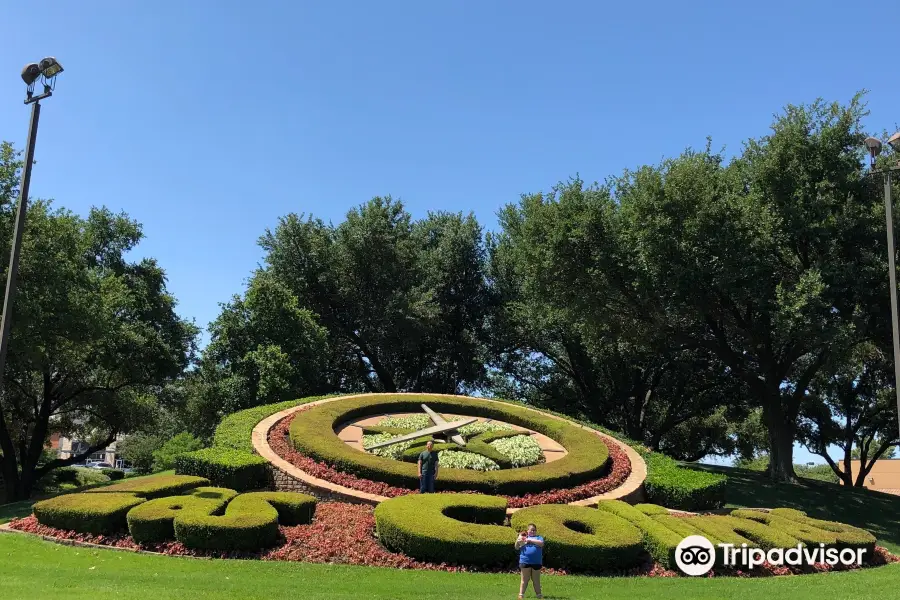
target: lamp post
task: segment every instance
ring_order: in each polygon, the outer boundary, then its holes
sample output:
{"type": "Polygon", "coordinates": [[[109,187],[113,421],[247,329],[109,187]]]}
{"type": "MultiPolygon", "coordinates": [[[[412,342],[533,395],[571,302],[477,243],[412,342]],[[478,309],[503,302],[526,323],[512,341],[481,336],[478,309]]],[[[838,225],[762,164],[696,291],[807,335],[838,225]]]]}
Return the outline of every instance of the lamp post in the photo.
{"type": "Polygon", "coordinates": [[[0,393],[2,388],[12,320],[12,308],[16,292],[17,274],[26,217],[30,183],[41,106],[40,101],[51,96],[55,87],[56,77],[64,69],[54,57],[46,57],[38,63],[29,63],[22,71],[21,76],[26,85],[26,97],[23,104],[31,104],[31,112],[28,135],[25,151],[25,161],[21,178],[19,199],[14,226],[11,252],[0,325],[0,393]],[[40,79],[44,91],[38,95],[34,94],[35,83],[40,79]]]}
{"type": "MultiPolygon", "coordinates": [[[[892,329],[894,365],[895,377],[895,392],[897,400],[898,420],[900,422],[900,325],[898,325],[898,301],[893,224],[892,187],[892,172],[900,169],[900,164],[894,167],[889,166],[882,169],[877,169],[875,163],[876,156],[882,151],[882,143],[878,138],[868,137],[864,142],[869,151],[871,160],[870,164],[872,173],[882,173],[884,184],[884,196],[887,237],[892,329]]],[[[887,142],[896,152],[900,152],[900,132],[896,132],[887,142]]]]}

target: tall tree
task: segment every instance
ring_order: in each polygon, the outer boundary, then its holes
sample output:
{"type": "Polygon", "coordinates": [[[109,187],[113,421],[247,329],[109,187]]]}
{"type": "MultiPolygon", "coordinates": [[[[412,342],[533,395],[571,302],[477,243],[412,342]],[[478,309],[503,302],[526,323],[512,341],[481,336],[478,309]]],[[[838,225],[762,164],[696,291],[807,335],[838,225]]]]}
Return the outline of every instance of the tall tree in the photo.
{"type": "Polygon", "coordinates": [[[582,182],[574,182],[545,203],[556,203],[569,225],[557,231],[539,223],[529,223],[547,250],[539,263],[542,285],[582,307],[601,306],[608,314],[625,315],[625,323],[638,323],[687,349],[711,352],[745,387],[762,412],[769,439],[770,475],[777,480],[795,480],[792,457],[800,409],[809,385],[834,350],[858,341],[858,326],[872,317],[863,307],[880,304],[873,291],[882,275],[878,203],[862,171],[863,107],[858,96],[845,106],[818,102],[809,106],[791,106],[777,118],[769,135],[748,141],[741,155],[728,163],[708,148],[630,172],[584,194],[582,182]]]}
{"type": "MultiPolygon", "coordinates": [[[[86,219],[39,201],[30,206],[21,259],[18,291],[0,406],[0,466],[8,499],[28,498],[37,479],[55,468],[74,463],[109,444],[120,434],[130,431],[154,409],[148,395],[140,392],[179,375],[188,363],[194,350],[196,327],[175,315],[175,299],[166,291],[164,271],[150,258],[132,262],[125,258],[142,237],[139,225],[124,215],[116,215],[105,209],[93,209],[86,219]],[[91,442],[85,452],[66,459],[57,459],[38,466],[42,451],[52,431],[74,434],[91,442]]],[[[21,166],[11,148],[5,145],[0,153],[0,192],[0,256],[8,256],[17,188],[7,182],[21,166]]]]}
{"type": "Polygon", "coordinates": [[[431,214],[424,220],[414,222],[401,203],[389,198],[377,198],[349,212],[345,221],[337,226],[291,214],[281,220],[276,230],[267,232],[260,242],[266,253],[266,272],[295,295],[300,306],[313,312],[327,332],[338,377],[339,389],[361,386],[371,391],[417,391],[456,392],[479,381],[484,374],[480,340],[488,297],[484,273],[484,251],[481,231],[474,217],[443,213],[431,214]]]}
{"type": "Polygon", "coordinates": [[[327,391],[327,358],[329,354],[326,331],[309,310],[300,307],[297,299],[288,288],[263,270],[253,277],[244,297],[235,296],[230,303],[223,305],[221,315],[209,326],[210,340],[200,362],[200,371],[191,383],[211,385],[216,391],[211,395],[194,388],[194,396],[204,396],[215,402],[219,409],[226,414],[249,407],[290,398],[302,397],[327,391]]]}
{"type": "MultiPolygon", "coordinates": [[[[683,350],[608,301],[582,302],[573,296],[571,288],[556,279],[554,268],[558,260],[576,262],[580,259],[561,253],[557,241],[568,239],[573,231],[589,229],[597,213],[602,213],[612,205],[608,190],[583,188],[578,181],[557,188],[553,194],[525,196],[519,204],[507,206],[499,215],[503,231],[490,239],[491,279],[498,301],[491,320],[491,347],[495,358],[493,391],[499,395],[513,395],[550,408],[585,417],[682,458],[695,460],[710,453],[729,453],[733,445],[725,413],[717,409],[728,404],[732,418],[741,418],[741,387],[712,354],[702,350],[683,350]]],[[[630,281],[638,294],[639,280],[630,281]]]]}

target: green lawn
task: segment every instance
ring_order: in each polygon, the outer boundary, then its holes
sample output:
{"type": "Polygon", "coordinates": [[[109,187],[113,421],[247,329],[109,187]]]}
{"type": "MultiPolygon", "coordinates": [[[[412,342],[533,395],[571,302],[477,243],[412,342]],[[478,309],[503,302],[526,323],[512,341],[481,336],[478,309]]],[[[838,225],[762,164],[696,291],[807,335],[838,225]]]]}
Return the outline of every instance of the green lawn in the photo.
{"type": "MultiPolygon", "coordinates": [[[[165,600],[217,598],[265,599],[282,598],[335,599],[481,599],[514,598],[518,588],[516,575],[461,574],[253,561],[214,561],[160,557],[105,550],[97,551],[63,546],[13,534],[0,534],[0,557],[4,558],[0,580],[0,597],[6,599],[49,598],[63,593],[67,599],[119,598],[165,600]]],[[[900,565],[859,572],[750,580],[729,579],[595,578],[570,576],[544,577],[545,597],[561,599],[602,598],[606,600],[633,600],[645,598],[670,598],[680,600],[760,599],[775,600],[859,600],[893,597],[900,583],[900,565]]]]}
{"type": "Polygon", "coordinates": [[[796,485],[773,483],[760,472],[723,467],[703,466],[702,469],[728,474],[729,480],[726,490],[726,501],[728,507],[750,507],[767,508],[782,507],[799,509],[816,518],[839,521],[866,529],[873,533],[881,545],[900,555],[900,497],[862,489],[849,489],[835,484],[807,479],[796,485]]]}

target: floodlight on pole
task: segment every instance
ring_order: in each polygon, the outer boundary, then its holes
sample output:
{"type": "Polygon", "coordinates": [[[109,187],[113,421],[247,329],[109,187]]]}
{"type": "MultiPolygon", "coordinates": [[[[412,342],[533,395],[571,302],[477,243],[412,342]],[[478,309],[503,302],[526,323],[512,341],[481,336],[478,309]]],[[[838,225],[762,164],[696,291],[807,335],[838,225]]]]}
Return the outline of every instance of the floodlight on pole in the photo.
{"type": "Polygon", "coordinates": [[[896,152],[900,152],[900,130],[888,139],[888,143],[892,148],[896,152]]]}
{"type": "Polygon", "coordinates": [[[867,137],[864,142],[870,154],[870,165],[874,170],[875,164],[876,156],[881,153],[882,147],[882,142],[878,138],[872,137],[867,137]]]}
{"type": "Polygon", "coordinates": [[[4,372],[11,330],[12,312],[16,292],[17,274],[26,219],[30,185],[41,106],[39,101],[51,96],[55,87],[56,76],[64,70],[54,57],[46,57],[38,63],[29,63],[22,70],[21,77],[26,86],[25,104],[31,104],[31,112],[19,193],[19,198],[14,225],[11,251],[0,324],[0,393],[2,393],[4,372]],[[34,96],[34,87],[39,78],[44,87],[43,93],[34,96]]]}

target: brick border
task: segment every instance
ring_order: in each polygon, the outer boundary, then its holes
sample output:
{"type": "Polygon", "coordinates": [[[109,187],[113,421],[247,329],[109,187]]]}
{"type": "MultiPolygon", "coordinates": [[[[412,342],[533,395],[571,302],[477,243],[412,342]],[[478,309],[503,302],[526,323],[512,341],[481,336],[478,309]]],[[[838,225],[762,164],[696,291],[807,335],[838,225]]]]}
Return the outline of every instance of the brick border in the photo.
{"type": "MultiPolygon", "coordinates": [[[[426,395],[453,398],[466,397],[449,394],[383,393],[373,394],[361,394],[323,399],[289,408],[269,416],[258,423],[251,432],[254,451],[267,460],[271,465],[275,489],[281,491],[294,491],[310,494],[323,501],[336,501],[376,505],[389,498],[379,495],[371,494],[339,485],[312,476],[278,456],[268,444],[268,434],[278,421],[300,410],[330,402],[370,397],[407,395],[414,396],[426,395]]],[[[624,482],[616,488],[600,495],[570,503],[576,506],[596,506],[599,501],[617,499],[633,504],[644,501],[647,497],[643,484],[647,474],[647,466],[642,457],[631,447],[608,435],[575,422],[533,408],[515,405],[548,417],[556,419],[592,432],[602,438],[605,443],[618,445],[625,453],[631,465],[631,472],[624,482]]],[[[468,397],[475,400],[491,402],[506,406],[510,404],[489,399],[468,397]]],[[[506,511],[510,514],[520,509],[512,508],[506,511]]]]}

